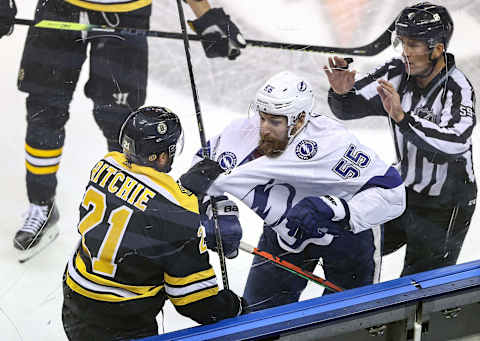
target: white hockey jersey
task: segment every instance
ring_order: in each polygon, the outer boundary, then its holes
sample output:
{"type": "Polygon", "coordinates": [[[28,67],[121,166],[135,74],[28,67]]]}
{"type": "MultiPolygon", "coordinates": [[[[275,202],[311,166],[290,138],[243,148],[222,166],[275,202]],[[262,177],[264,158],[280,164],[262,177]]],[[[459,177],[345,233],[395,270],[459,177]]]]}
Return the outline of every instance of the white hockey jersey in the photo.
{"type": "MultiPolygon", "coordinates": [[[[300,252],[307,244],[329,245],[335,236],[328,234],[321,238],[307,240],[295,249],[290,248],[297,240],[287,234],[286,217],[288,210],[304,197],[311,196],[334,195],[347,201],[350,212],[350,224],[353,233],[357,233],[377,226],[401,215],[405,208],[405,189],[400,176],[395,169],[385,164],[374,151],[363,145],[337,121],[325,116],[312,114],[308,122],[280,156],[273,158],[263,156],[252,159],[252,154],[258,145],[260,121],[258,116],[233,121],[222,133],[209,141],[211,158],[217,161],[227,171],[217,178],[209,190],[209,195],[231,194],[245,203],[263,219],[266,225],[274,229],[277,233],[280,245],[286,250],[292,252],[300,252]]],[[[201,155],[197,155],[194,162],[199,161],[201,155]]]]}

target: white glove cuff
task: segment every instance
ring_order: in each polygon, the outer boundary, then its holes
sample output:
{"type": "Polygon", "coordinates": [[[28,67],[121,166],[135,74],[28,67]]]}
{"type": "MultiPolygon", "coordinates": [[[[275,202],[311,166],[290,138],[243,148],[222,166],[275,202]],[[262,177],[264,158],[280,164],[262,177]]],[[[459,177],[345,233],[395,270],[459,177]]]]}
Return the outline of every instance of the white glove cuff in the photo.
{"type": "MultiPolygon", "coordinates": [[[[216,201],[216,206],[218,215],[226,216],[227,215],[239,216],[239,212],[238,207],[235,202],[231,201],[233,200],[223,199],[225,200],[216,201]]],[[[211,202],[210,202],[207,207],[206,214],[209,219],[212,219],[213,216],[212,211],[212,207],[211,202]]]]}
{"type": "Polygon", "coordinates": [[[342,202],[338,197],[329,195],[328,195],[320,197],[320,198],[325,204],[331,208],[334,214],[334,215],[331,220],[334,221],[339,221],[345,219],[346,215],[346,210],[343,203],[342,202]]]}

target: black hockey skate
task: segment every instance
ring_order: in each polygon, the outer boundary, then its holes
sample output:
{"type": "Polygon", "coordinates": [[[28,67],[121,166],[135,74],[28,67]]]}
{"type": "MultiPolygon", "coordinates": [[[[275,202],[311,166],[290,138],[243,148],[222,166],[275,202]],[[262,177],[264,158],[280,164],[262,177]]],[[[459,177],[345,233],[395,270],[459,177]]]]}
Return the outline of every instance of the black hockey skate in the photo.
{"type": "Polygon", "coordinates": [[[30,205],[23,227],[18,230],[14,238],[14,247],[20,251],[18,257],[20,263],[23,263],[37,254],[57,238],[59,233],[59,230],[56,224],[59,218],[59,214],[57,209],[55,203],[43,206],[30,203],[30,205]]]}

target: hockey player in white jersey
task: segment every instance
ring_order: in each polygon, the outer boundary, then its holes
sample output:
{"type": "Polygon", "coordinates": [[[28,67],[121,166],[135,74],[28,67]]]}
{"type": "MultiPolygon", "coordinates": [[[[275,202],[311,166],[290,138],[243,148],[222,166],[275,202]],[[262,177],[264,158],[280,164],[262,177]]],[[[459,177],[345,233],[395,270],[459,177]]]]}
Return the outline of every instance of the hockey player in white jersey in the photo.
{"type": "MultiPolygon", "coordinates": [[[[238,210],[223,194],[231,194],[242,201],[264,220],[264,229],[257,248],[272,253],[311,272],[321,258],[326,279],[344,288],[352,288],[373,283],[379,278],[380,252],[380,224],[398,217],[405,210],[405,190],[401,178],[396,170],[383,162],[374,151],[363,145],[338,122],[326,116],[312,112],[314,100],[312,90],[307,80],[290,72],[281,72],[270,79],[258,90],[248,118],[234,121],[218,136],[209,141],[211,158],[227,171],[216,179],[208,193],[213,196],[222,196],[219,205],[219,220],[226,257],[234,256],[241,236],[240,226],[236,217],[238,210]]],[[[276,267],[255,256],[248,278],[244,294],[253,311],[297,301],[308,281],[276,267]]],[[[202,184],[202,172],[188,173],[180,178],[183,186],[195,190],[202,184]]],[[[213,224],[205,221],[208,247],[215,248],[213,224]]],[[[204,173],[208,178],[208,169],[204,173]]]]}

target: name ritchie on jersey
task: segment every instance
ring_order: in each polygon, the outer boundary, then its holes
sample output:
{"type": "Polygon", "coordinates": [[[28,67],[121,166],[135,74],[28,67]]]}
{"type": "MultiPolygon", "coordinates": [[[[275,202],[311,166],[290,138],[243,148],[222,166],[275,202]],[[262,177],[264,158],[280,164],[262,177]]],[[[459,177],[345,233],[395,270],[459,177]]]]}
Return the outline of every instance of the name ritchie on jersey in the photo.
{"type": "Polygon", "coordinates": [[[140,183],[136,180],[122,172],[118,169],[103,161],[99,161],[96,166],[92,170],[90,180],[103,188],[107,187],[109,192],[116,195],[119,198],[143,211],[147,208],[147,202],[157,194],[154,191],[140,183]]]}

